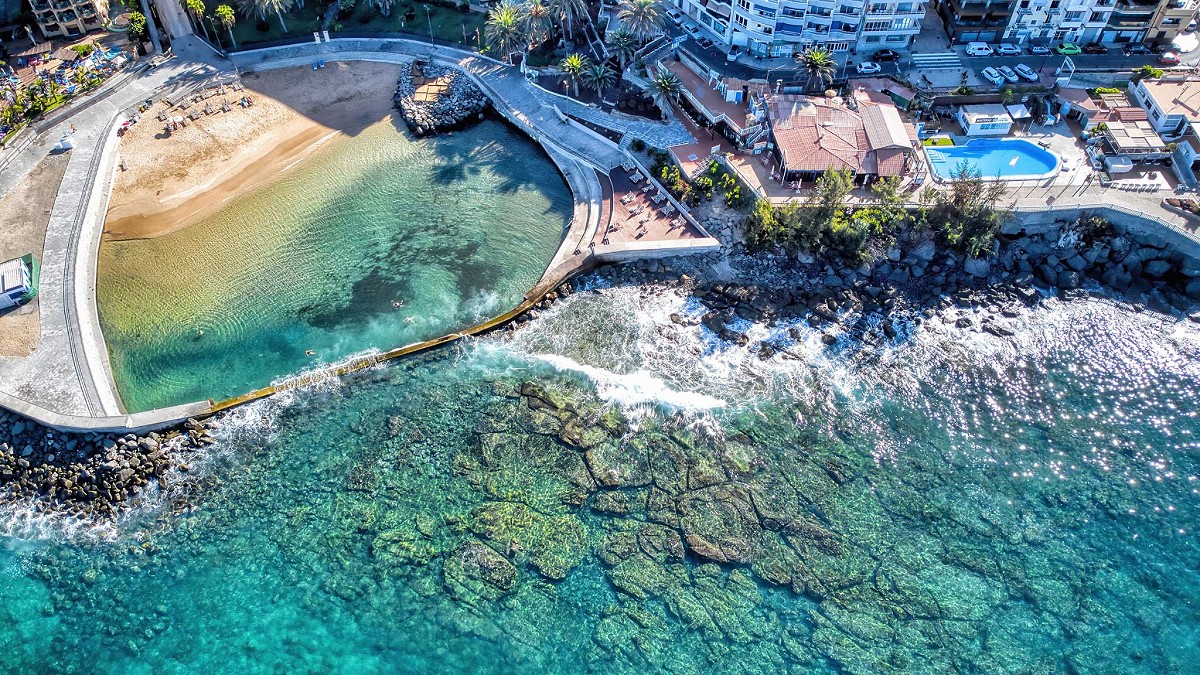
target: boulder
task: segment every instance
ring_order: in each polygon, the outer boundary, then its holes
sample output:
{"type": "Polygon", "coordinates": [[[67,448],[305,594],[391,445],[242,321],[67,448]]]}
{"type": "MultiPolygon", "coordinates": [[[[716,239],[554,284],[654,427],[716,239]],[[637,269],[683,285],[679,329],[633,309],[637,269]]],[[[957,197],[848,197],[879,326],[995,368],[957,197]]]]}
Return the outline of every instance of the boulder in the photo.
{"type": "Polygon", "coordinates": [[[1153,278],[1160,278],[1168,274],[1171,270],[1171,265],[1168,260],[1154,259],[1145,262],[1142,270],[1144,274],[1153,278]]]}
{"type": "Polygon", "coordinates": [[[471,539],[464,542],[449,555],[443,567],[443,582],[448,593],[457,600],[473,604],[480,600],[494,601],[508,594],[515,588],[517,581],[517,570],[507,558],[481,542],[471,539]]]}

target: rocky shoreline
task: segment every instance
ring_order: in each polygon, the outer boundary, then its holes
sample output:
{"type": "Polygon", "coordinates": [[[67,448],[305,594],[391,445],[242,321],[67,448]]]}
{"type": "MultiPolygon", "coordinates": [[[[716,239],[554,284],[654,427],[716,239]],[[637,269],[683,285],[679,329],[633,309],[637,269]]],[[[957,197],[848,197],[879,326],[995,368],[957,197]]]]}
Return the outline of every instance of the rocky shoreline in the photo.
{"type": "MultiPolygon", "coordinates": [[[[1121,296],[1145,298],[1133,307],[1167,314],[1181,313],[1200,323],[1200,261],[1116,227],[1102,219],[1085,218],[1046,224],[1024,224],[1016,220],[1005,226],[987,258],[971,258],[938,245],[931,236],[901,242],[872,263],[857,265],[819,259],[807,254],[755,253],[736,243],[720,253],[694,258],[677,258],[602,269],[597,273],[604,283],[632,283],[683,280],[707,311],[698,318],[673,314],[672,321],[683,324],[701,323],[724,341],[746,345],[749,340],[739,328],[739,320],[770,325],[800,319],[822,331],[822,341],[834,345],[842,333],[871,344],[895,338],[905,330],[905,323],[917,326],[935,316],[963,328],[1004,337],[1013,334],[1012,322],[1018,320],[1017,306],[1035,306],[1050,291],[1067,300],[1091,295],[1080,288],[1090,281],[1121,296]],[[739,274],[713,275],[712,267],[728,263],[739,274]]],[[[757,346],[761,358],[770,358],[785,347],[765,341],[757,346]]],[[[727,241],[734,236],[731,223],[723,232],[727,241]]]]}
{"type": "MultiPolygon", "coordinates": [[[[125,511],[142,491],[154,481],[163,489],[170,470],[189,471],[189,463],[201,449],[215,442],[207,423],[189,419],[181,428],[139,436],[132,434],[74,434],[55,431],[9,412],[0,411],[0,504],[29,506],[38,512],[92,521],[111,520],[125,511]]],[[[172,504],[176,511],[186,508],[187,504],[172,504]]]]}
{"type": "Polygon", "coordinates": [[[460,70],[419,61],[403,69],[394,97],[394,103],[409,130],[417,136],[431,135],[444,131],[461,129],[469,124],[483,119],[486,111],[490,105],[490,99],[460,70]],[[416,95],[418,87],[422,88],[421,96],[416,95]]]}

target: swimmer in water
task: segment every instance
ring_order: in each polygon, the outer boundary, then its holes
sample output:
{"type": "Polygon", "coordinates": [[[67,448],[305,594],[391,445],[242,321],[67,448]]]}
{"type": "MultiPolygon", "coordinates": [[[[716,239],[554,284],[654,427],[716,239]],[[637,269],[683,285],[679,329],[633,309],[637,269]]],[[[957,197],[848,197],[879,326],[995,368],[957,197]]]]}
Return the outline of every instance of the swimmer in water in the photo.
{"type": "Polygon", "coordinates": [[[405,323],[413,323],[414,319],[414,317],[410,316],[405,318],[405,323]]]}
{"type": "Polygon", "coordinates": [[[397,309],[403,307],[405,303],[401,300],[397,300],[392,302],[392,307],[397,309]]]}
{"type": "Polygon", "coordinates": [[[311,349],[309,349],[305,351],[306,356],[311,356],[315,355],[315,351],[311,349]]]}

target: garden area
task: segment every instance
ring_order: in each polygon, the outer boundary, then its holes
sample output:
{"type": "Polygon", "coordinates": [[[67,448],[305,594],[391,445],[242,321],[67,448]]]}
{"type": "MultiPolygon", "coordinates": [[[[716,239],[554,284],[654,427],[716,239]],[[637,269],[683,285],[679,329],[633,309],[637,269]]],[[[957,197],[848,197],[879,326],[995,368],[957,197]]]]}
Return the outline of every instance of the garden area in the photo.
{"type": "Polygon", "coordinates": [[[1005,183],[983,181],[978,172],[960,164],[944,191],[927,187],[918,194],[916,204],[899,191],[899,179],[885,178],[873,182],[866,197],[851,204],[854,181],[849,171],[828,170],[820,177],[807,199],[776,206],[765,200],[757,200],[747,221],[747,244],[760,249],[779,248],[838,258],[853,263],[867,262],[878,257],[905,235],[932,231],[953,248],[973,256],[985,254],[1009,215],[1007,208],[1001,204],[1007,190],[1005,183]]]}
{"type": "Polygon", "coordinates": [[[753,192],[731,171],[722,163],[714,159],[710,160],[704,171],[690,180],[684,176],[677,165],[671,161],[666,152],[652,148],[647,150],[641,141],[634,141],[630,148],[636,152],[645,150],[652,163],[651,172],[668,191],[680,202],[696,208],[705,202],[711,202],[718,198],[729,208],[741,209],[748,205],[753,192]]]}

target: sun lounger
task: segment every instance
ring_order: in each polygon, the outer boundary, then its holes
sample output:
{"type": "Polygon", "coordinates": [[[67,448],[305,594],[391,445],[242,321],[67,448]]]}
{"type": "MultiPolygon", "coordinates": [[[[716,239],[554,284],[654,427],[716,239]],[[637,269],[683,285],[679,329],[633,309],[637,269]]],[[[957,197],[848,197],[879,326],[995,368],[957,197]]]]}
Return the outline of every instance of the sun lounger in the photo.
{"type": "Polygon", "coordinates": [[[654,185],[649,184],[644,187],[640,190],[644,193],[647,193],[654,189],[654,185]]]}
{"type": "Polygon", "coordinates": [[[632,193],[630,193],[621,197],[620,201],[624,204],[628,204],[635,199],[636,195],[632,193]]]}

